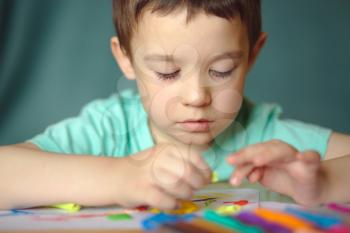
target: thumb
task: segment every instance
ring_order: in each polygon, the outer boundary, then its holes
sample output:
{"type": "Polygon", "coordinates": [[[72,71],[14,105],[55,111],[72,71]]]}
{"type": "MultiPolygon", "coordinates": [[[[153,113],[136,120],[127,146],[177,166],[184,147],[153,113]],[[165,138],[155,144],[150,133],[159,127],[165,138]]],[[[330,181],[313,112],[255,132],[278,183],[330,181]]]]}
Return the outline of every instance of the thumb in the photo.
{"type": "Polygon", "coordinates": [[[309,150],[309,151],[300,152],[297,154],[297,158],[304,162],[309,163],[316,163],[316,164],[320,163],[321,159],[321,158],[320,154],[316,151],[309,150]]]}

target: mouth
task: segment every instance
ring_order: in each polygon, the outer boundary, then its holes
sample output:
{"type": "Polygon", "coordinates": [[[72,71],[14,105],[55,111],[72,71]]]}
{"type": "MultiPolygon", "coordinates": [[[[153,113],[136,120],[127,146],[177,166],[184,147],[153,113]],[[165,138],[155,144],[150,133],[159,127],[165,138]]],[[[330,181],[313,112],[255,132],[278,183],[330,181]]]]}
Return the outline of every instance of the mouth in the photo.
{"type": "Polygon", "coordinates": [[[214,121],[209,120],[205,119],[201,119],[195,120],[189,119],[191,120],[187,120],[177,123],[181,126],[180,127],[187,131],[192,132],[207,132],[210,130],[210,126],[212,125],[214,121]]]}

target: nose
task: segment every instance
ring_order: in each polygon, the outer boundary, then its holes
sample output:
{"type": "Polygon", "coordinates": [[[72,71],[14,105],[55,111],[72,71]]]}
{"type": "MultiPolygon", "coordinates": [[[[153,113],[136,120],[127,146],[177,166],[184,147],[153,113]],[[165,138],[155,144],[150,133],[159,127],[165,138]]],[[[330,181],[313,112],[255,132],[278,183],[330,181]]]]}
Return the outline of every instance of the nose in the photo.
{"type": "Polygon", "coordinates": [[[196,107],[204,107],[210,105],[211,101],[211,97],[209,88],[205,86],[205,84],[203,80],[202,81],[199,75],[197,76],[193,76],[191,77],[182,84],[183,85],[182,100],[183,105],[187,106],[196,107]]]}

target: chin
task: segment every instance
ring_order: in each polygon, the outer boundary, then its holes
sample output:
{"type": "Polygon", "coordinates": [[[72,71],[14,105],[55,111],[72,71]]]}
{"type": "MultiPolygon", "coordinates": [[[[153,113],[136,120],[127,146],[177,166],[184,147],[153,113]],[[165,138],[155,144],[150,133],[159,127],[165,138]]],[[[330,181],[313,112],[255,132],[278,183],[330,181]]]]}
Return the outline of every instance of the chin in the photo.
{"type": "Polygon", "coordinates": [[[209,133],[188,133],[181,135],[177,135],[175,136],[177,140],[185,144],[190,145],[196,145],[201,146],[210,144],[215,137],[213,137],[213,135],[209,133]]]}

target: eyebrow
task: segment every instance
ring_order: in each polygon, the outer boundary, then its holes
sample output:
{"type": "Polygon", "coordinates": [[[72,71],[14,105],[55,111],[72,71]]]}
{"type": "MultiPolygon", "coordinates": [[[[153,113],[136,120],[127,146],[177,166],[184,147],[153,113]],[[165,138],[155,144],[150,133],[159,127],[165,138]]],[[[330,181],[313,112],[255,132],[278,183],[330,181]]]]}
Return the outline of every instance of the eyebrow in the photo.
{"type": "Polygon", "coordinates": [[[214,56],[210,59],[210,63],[212,63],[216,61],[228,58],[235,59],[239,59],[243,57],[244,53],[243,51],[230,51],[232,52],[228,52],[221,54],[219,54],[214,56]]]}
{"type": "MultiPolygon", "coordinates": [[[[233,59],[237,59],[241,58],[244,54],[243,51],[231,51],[233,52],[228,52],[221,54],[216,55],[211,58],[210,61],[211,63],[218,60],[229,58],[233,59]]],[[[171,55],[167,55],[153,54],[151,55],[146,55],[144,58],[145,61],[161,61],[170,62],[174,62],[175,58],[171,55]]]]}
{"type": "Polygon", "coordinates": [[[174,60],[173,56],[171,55],[165,55],[151,54],[153,55],[148,55],[144,57],[144,60],[147,61],[160,61],[173,62],[174,60]]]}

